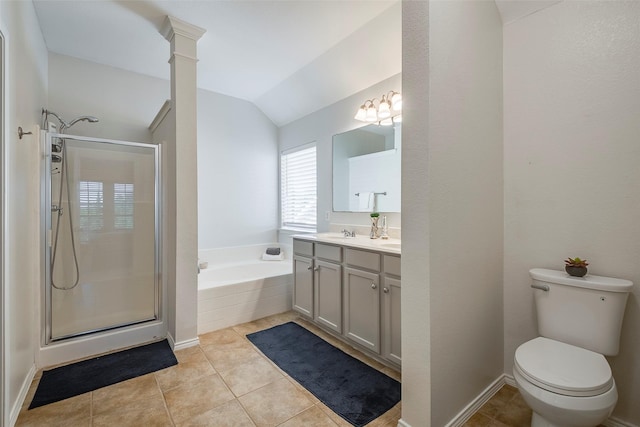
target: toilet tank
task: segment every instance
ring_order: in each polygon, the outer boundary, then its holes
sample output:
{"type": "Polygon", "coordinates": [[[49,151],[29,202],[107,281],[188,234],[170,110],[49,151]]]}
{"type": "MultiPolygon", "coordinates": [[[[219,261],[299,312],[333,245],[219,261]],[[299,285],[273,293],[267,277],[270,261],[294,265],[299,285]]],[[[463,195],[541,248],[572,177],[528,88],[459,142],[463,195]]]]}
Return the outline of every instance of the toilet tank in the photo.
{"type": "Polygon", "coordinates": [[[631,281],[620,279],[589,275],[581,278],[570,276],[562,271],[535,268],[530,270],[535,300],[539,335],[558,341],[570,344],[605,355],[612,356],[618,354],[620,333],[627,299],[633,285],[631,281]]]}

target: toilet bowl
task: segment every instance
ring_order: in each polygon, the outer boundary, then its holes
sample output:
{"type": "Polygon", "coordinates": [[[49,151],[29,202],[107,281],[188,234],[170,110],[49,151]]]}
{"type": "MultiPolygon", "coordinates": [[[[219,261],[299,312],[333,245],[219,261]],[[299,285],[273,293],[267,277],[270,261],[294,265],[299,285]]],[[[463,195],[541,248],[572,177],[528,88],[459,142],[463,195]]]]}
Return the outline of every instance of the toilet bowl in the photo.
{"type": "Polygon", "coordinates": [[[588,350],[542,337],[538,337],[521,345],[516,351],[513,374],[520,393],[533,412],[532,427],[594,427],[606,420],[614,409],[618,396],[617,390],[608,363],[602,355],[588,350]]]}
{"type": "Polygon", "coordinates": [[[616,405],[618,394],[609,364],[604,356],[618,354],[620,333],[627,297],[634,283],[627,280],[590,275],[583,278],[570,277],[565,272],[545,269],[531,269],[530,273],[536,309],[539,336],[519,346],[515,353],[513,374],[518,388],[525,401],[533,411],[531,427],[596,427],[610,416],[616,405]]]}

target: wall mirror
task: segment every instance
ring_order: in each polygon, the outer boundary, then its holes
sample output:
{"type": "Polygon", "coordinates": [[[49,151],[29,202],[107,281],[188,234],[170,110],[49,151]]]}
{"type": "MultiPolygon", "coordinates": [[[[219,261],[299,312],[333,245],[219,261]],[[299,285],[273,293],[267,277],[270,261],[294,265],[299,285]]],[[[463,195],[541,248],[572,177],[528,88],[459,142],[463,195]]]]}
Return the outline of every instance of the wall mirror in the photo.
{"type": "Polygon", "coordinates": [[[337,212],[400,212],[401,204],[401,125],[397,123],[392,126],[381,126],[373,124],[339,134],[333,136],[333,210],[337,212]]]}

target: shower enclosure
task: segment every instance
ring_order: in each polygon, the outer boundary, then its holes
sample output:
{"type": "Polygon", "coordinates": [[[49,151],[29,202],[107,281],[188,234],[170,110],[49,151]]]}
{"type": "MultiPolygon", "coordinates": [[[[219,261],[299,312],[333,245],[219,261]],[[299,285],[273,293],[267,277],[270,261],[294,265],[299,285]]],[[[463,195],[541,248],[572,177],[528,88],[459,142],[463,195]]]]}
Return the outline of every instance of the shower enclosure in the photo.
{"type": "MultiPolygon", "coordinates": [[[[42,192],[44,247],[44,315],[43,340],[45,345],[60,341],[150,322],[159,322],[161,313],[160,260],[160,153],[157,145],[69,135],[61,133],[43,132],[44,152],[42,192]]],[[[79,120],[72,121],[70,125],[51,112],[62,123],[61,132],[79,120]]],[[[80,120],[98,121],[88,116],[80,120]]]]}

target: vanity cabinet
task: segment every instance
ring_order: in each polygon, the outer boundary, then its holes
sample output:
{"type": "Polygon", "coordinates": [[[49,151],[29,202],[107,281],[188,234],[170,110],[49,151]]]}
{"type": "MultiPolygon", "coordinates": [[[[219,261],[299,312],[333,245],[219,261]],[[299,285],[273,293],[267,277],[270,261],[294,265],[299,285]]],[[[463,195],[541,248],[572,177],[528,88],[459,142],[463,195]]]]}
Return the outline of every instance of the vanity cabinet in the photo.
{"type": "Polygon", "coordinates": [[[294,240],[293,272],[294,278],[293,301],[293,309],[308,317],[313,318],[314,314],[314,292],[313,281],[314,277],[313,252],[313,243],[296,240],[294,240]]]}
{"type": "Polygon", "coordinates": [[[387,254],[381,251],[367,250],[340,245],[294,238],[294,278],[293,309],[328,331],[377,358],[397,366],[401,365],[400,293],[400,256],[387,254]]]}
{"type": "Polygon", "coordinates": [[[400,365],[401,361],[401,291],[400,268],[400,257],[384,255],[384,272],[382,292],[382,311],[381,315],[382,323],[382,356],[386,359],[400,365]]]}
{"type": "Polygon", "coordinates": [[[314,307],[315,311],[313,317],[316,322],[338,333],[342,333],[342,267],[340,263],[342,259],[342,247],[319,244],[315,244],[316,254],[314,273],[314,278],[315,288],[314,299],[315,303],[314,307]]]}
{"type": "Polygon", "coordinates": [[[380,292],[379,288],[380,282],[380,254],[371,252],[352,249],[346,249],[346,265],[344,279],[344,293],[345,307],[344,311],[345,323],[345,334],[347,338],[376,353],[380,354],[380,292]]]}

